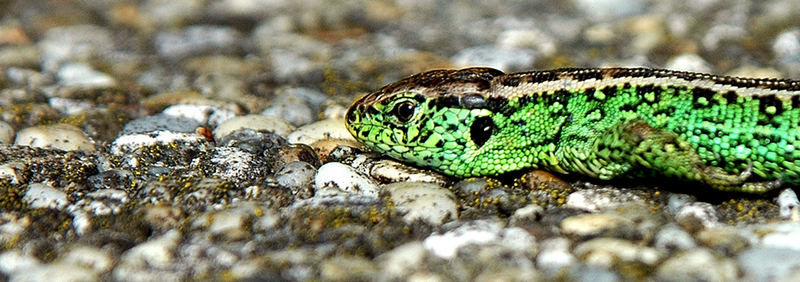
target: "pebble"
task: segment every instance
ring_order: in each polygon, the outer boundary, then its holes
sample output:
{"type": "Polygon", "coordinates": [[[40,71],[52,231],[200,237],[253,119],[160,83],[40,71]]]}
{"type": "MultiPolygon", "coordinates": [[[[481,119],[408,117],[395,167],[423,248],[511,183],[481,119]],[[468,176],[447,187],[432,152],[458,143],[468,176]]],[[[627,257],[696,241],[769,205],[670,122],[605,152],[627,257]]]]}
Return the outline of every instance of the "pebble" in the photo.
{"type": "Polygon", "coordinates": [[[207,231],[211,234],[218,238],[229,241],[235,241],[242,240],[250,236],[250,232],[247,229],[248,220],[250,220],[250,216],[242,211],[235,209],[206,213],[198,217],[193,223],[193,227],[207,225],[207,231]]]}
{"type": "Polygon", "coordinates": [[[561,237],[555,237],[553,238],[545,239],[540,244],[541,251],[539,253],[536,258],[536,265],[540,268],[547,270],[556,270],[573,264],[578,260],[572,253],[570,249],[571,241],[568,239],[561,237]]]}
{"type": "Polygon", "coordinates": [[[636,262],[648,265],[654,265],[664,256],[661,252],[653,248],[638,245],[626,240],[611,238],[596,238],[576,245],[573,252],[576,256],[581,258],[586,264],[596,266],[609,268],[618,263],[627,262],[636,262]]]}
{"type": "Polygon", "coordinates": [[[0,180],[6,181],[10,184],[17,184],[21,183],[25,179],[22,173],[26,171],[26,166],[23,162],[19,161],[11,161],[0,164],[0,180]]]}
{"type": "Polygon", "coordinates": [[[295,130],[295,127],[279,117],[272,117],[264,115],[253,114],[251,115],[232,117],[219,124],[213,131],[215,140],[220,140],[234,131],[244,128],[259,130],[270,131],[282,137],[286,138],[288,134],[295,130]]]}
{"type": "Polygon", "coordinates": [[[0,47],[0,65],[7,67],[35,67],[41,65],[41,54],[38,49],[33,46],[6,46],[4,47],[0,47]]]}
{"type": "Polygon", "coordinates": [[[271,104],[261,112],[261,115],[282,119],[296,126],[300,126],[311,123],[316,120],[315,111],[300,97],[296,96],[282,95],[273,100],[271,104]]]}
{"type": "Polygon", "coordinates": [[[530,204],[526,206],[515,210],[513,214],[509,218],[509,225],[513,226],[532,223],[538,221],[542,216],[544,210],[541,206],[534,204],[530,204]]]}
{"type": "Polygon", "coordinates": [[[692,235],[682,229],[676,225],[672,224],[659,229],[655,236],[653,246],[657,249],[664,252],[669,252],[677,250],[687,250],[695,248],[697,244],[695,242],[692,235]]]}
{"type": "Polygon", "coordinates": [[[182,142],[190,144],[194,144],[206,142],[205,137],[195,133],[196,128],[200,125],[194,119],[182,118],[166,115],[152,115],[146,117],[134,120],[127,123],[124,127],[119,137],[112,142],[111,151],[120,155],[124,152],[131,151],[141,147],[159,144],[167,144],[173,142],[182,142]]]}
{"type": "Polygon", "coordinates": [[[428,253],[422,241],[411,241],[398,246],[382,254],[374,259],[379,263],[381,279],[390,280],[404,277],[416,268],[421,267],[428,253]]]}
{"type": "Polygon", "coordinates": [[[415,221],[420,220],[432,225],[440,225],[447,221],[458,218],[457,202],[454,194],[449,190],[436,184],[420,182],[397,182],[383,186],[382,190],[388,192],[397,210],[404,213],[403,218],[407,223],[411,223],[415,221]]]}
{"type": "Polygon", "coordinates": [[[757,227],[755,231],[758,234],[762,234],[760,241],[761,245],[765,247],[769,247],[785,249],[792,249],[800,251],[800,226],[795,222],[779,222],[777,223],[769,224],[757,227]]]}
{"type": "Polygon", "coordinates": [[[377,271],[375,264],[370,260],[358,256],[340,255],[338,256],[331,257],[322,261],[319,266],[321,279],[327,281],[356,281],[367,280],[375,275],[377,271]]]}
{"type": "Polygon", "coordinates": [[[67,195],[65,192],[43,183],[35,183],[28,185],[28,189],[23,198],[30,206],[32,208],[43,208],[58,209],[60,210],[66,207],[69,203],[67,195]]]}
{"type": "Polygon", "coordinates": [[[605,209],[613,208],[624,204],[635,203],[645,204],[644,200],[639,196],[628,190],[601,188],[599,189],[587,189],[574,192],[568,196],[565,206],[568,207],[584,210],[591,212],[596,212],[605,209]]]}
{"type": "Polygon", "coordinates": [[[704,202],[692,202],[680,207],[675,214],[675,219],[682,227],[687,228],[694,229],[694,226],[705,228],[715,227],[720,225],[718,214],[711,204],[704,202]]]}
{"type": "Polygon", "coordinates": [[[214,127],[236,116],[239,112],[219,107],[215,105],[193,104],[179,104],[170,106],[163,110],[162,114],[179,118],[186,118],[194,120],[201,124],[207,124],[214,127]]]}
{"type": "Polygon", "coordinates": [[[317,170],[314,166],[306,162],[300,161],[294,161],[286,164],[276,173],[275,178],[276,182],[282,187],[290,189],[294,195],[298,195],[302,198],[307,198],[314,194],[312,187],[317,170]]]}
{"type": "Polygon", "coordinates": [[[99,274],[104,273],[111,270],[114,265],[114,262],[108,252],[99,248],[87,246],[78,246],[71,249],[61,257],[61,261],[65,263],[82,267],[93,271],[94,273],[99,274]]]}
{"type": "Polygon", "coordinates": [[[44,70],[55,70],[61,63],[69,61],[75,62],[88,61],[102,56],[115,46],[112,32],[105,28],[93,25],[75,25],[51,28],[47,31],[37,45],[42,55],[43,64],[44,70]]]}
{"type": "Polygon", "coordinates": [[[462,68],[467,67],[480,66],[493,68],[508,72],[526,70],[531,69],[535,62],[536,56],[536,52],[530,49],[526,49],[511,47],[500,47],[488,46],[477,46],[464,49],[455,54],[451,59],[456,67],[462,68]]]}
{"type": "Polygon", "coordinates": [[[705,246],[720,253],[730,255],[738,253],[749,246],[756,242],[754,234],[749,234],[744,230],[739,229],[726,226],[720,226],[718,227],[706,228],[696,233],[695,238],[698,244],[705,246]]]}
{"type": "Polygon", "coordinates": [[[331,191],[328,189],[336,189],[332,192],[342,192],[351,193],[373,197],[378,197],[379,188],[377,184],[372,180],[360,174],[353,168],[344,164],[335,162],[331,162],[323,165],[319,168],[314,180],[314,185],[318,194],[320,190],[331,191]]]}
{"type": "Polygon", "coordinates": [[[310,145],[320,140],[329,139],[338,139],[355,140],[345,126],[344,120],[340,119],[326,119],[309,124],[298,128],[293,132],[288,135],[286,139],[290,143],[296,144],[300,143],[310,145]]]}
{"type": "Polygon", "coordinates": [[[0,144],[8,144],[11,142],[15,135],[14,130],[9,124],[3,121],[0,121],[0,144]]]}
{"type": "Polygon", "coordinates": [[[212,154],[207,157],[195,158],[190,166],[193,169],[202,170],[211,176],[232,181],[236,183],[250,183],[264,177],[267,172],[267,168],[259,156],[235,147],[215,147],[212,154]]]}
{"type": "Polygon", "coordinates": [[[680,252],[672,256],[660,264],[656,271],[656,276],[662,281],[734,281],[739,280],[739,276],[737,264],[734,260],[716,255],[708,249],[702,248],[697,248],[680,252]]]}
{"type": "Polygon", "coordinates": [[[45,125],[30,127],[20,130],[17,134],[14,145],[18,145],[36,147],[40,148],[55,149],[67,151],[80,151],[91,152],[95,150],[95,145],[89,139],[86,134],[77,127],[67,124],[54,124],[52,125],[45,125]]]}
{"type": "Polygon", "coordinates": [[[646,6],[645,1],[635,0],[637,1],[609,0],[601,0],[597,1],[589,0],[572,0],[571,2],[574,4],[576,8],[585,14],[587,19],[600,22],[609,21],[620,18],[625,18],[642,12],[646,6]]]}
{"type": "Polygon", "coordinates": [[[776,36],[774,41],[772,44],[772,50],[778,60],[779,63],[789,65],[796,64],[800,64],[800,29],[790,29],[782,32],[776,36]]]}
{"type": "Polygon", "coordinates": [[[99,281],[100,279],[96,273],[93,270],[71,264],[56,262],[57,263],[44,264],[32,267],[23,272],[18,272],[11,276],[9,280],[14,281],[26,282],[29,281],[69,281],[67,282],[99,281]]]}
{"type": "Polygon", "coordinates": [[[169,266],[174,262],[176,254],[175,251],[182,238],[182,234],[176,230],[170,230],[164,234],[137,245],[129,249],[122,254],[118,263],[121,266],[131,268],[145,268],[150,267],[161,268],[165,268],[169,266]]]}
{"type": "Polygon", "coordinates": [[[63,65],[56,74],[56,76],[61,84],[68,87],[95,88],[107,88],[116,86],[117,84],[116,80],[112,77],[102,72],[96,70],[87,64],[79,63],[69,63],[63,65]]]}
{"type": "Polygon", "coordinates": [[[793,189],[784,189],[778,196],[775,200],[779,207],[779,213],[780,217],[786,219],[790,219],[793,221],[800,221],[800,202],[796,194],[793,189]]]}
{"type": "Polygon", "coordinates": [[[618,215],[610,214],[581,214],[565,218],[560,225],[563,234],[580,238],[585,238],[599,236],[621,236],[627,233],[632,233],[634,223],[629,219],[618,215]]]}
{"type": "Polygon", "coordinates": [[[37,258],[27,254],[23,254],[21,250],[7,250],[0,253],[0,273],[7,275],[11,275],[18,272],[24,272],[37,266],[42,263],[37,258]]]}
{"type": "Polygon", "coordinates": [[[440,234],[435,233],[424,239],[424,245],[427,250],[439,257],[446,259],[451,259],[456,256],[460,248],[471,245],[491,245],[497,248],[505,248],[512,252],[533,253],[536,249],[536,243],[535,238],[524,230],[516,227],[503,228],[501,223],[493,220],[475,220],[461,223],[455,222],[462,225],[440,234]]]}
{"type": "Polygon", "coordinates": [[[681,54],[670,59],[665,63],[665,68],[673,70],[677,70],[686,71],[708,73],[712,72],[712,69],[708,62],[706,62],[703,58],[696,54],[687,53],[685,54],[681,54]]]}
{"type": "Polygon", "coordinates": [[[196,26],[190,26],[177,31],[165,31],[156,35],[153,43],[158,54],[169,59],[176,60],[184,58],[191,55],[229,53],[238,50],[242,41],[242,36],[234,28],[206,25],[198,25],[196,26]]]}
{"type": "Polygon", "coordinates": [[[796,276],[792,271],[800,268],[800,250],[768,247],[756,247],[744,251],[736,257],[739,267],[744,275],[741,279],[744,281],[776,281],[781,278],[792,274],[796,276]]]}

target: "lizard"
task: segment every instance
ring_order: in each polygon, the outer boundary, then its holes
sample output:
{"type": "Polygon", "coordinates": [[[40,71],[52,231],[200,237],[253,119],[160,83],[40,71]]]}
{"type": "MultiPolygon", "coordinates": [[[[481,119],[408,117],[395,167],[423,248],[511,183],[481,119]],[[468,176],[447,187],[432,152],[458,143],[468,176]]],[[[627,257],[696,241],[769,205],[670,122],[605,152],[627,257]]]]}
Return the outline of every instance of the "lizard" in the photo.
{"type": "Polygon", "coordinates": [[[717,190],[759,194],[784,186],[800,184],[800,80],[733,77],[691,72],[644,68],[570,68],[512,73],[507,74],[495,68],[475,68],[434,70],[417,74],[387,85],[356,100],[345,114],[345,126],[354,137],[368,148],[398,160],[429,168],[453,177],[494,176],[527,169],[541,169],[561,174],[576,174],[603,180],[659,177],[703,185],[717,190]]]}

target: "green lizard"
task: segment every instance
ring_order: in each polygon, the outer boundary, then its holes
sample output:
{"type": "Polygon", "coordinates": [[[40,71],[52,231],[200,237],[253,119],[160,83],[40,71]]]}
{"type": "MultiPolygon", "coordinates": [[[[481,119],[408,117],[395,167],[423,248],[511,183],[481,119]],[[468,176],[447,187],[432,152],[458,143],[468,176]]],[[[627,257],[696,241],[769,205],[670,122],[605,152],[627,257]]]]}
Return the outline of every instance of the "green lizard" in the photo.
{"type": "Polygon", "coordinates": [[[495,175],[518,170],[537,168],[564,174],[580,174],[604,180],[624,178],[660,177],[704,184],[719,190],[760,193],[786,185],[800,184],[800,82],[791,80],[738,78],[696,73],[640,68],[565,69],[507,74],[491,68],[470,68],[458,70],[437,70],[421,73],[388,85],[356,101],[346,113],[346,126],[355,138],[370,148],[399,160],[434,169],[448,175],[459,177],[495,175]]]}

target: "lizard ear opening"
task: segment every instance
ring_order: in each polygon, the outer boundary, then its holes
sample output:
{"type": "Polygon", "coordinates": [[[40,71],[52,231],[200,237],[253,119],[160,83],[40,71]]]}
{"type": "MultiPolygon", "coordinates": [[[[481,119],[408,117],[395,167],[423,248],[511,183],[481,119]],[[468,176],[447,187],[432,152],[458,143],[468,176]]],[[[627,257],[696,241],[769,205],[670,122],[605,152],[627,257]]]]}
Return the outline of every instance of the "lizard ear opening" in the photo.
{"type": "Polygon", "coordinates": [[[479,147],[483,146],[485,143],[491,136],[496,126],[491,118],[487,116],[483,116],[475,119],[470,128],[470,137],[473,142],[479,147]]]}

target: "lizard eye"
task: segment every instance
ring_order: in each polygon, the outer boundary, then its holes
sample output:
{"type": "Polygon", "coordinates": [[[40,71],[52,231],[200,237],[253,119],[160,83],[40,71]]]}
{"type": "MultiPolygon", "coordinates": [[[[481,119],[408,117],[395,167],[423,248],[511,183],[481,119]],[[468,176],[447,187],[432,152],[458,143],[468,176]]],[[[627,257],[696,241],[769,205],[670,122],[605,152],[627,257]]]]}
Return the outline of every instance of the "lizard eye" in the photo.
{"type": "Polygon", "coordinates": [[[396,104],[391,111],[391,114],[397,117],[400,122],[407,122],[413,117],[415,110],[416,104],[411,101],[407,101],[396,104]]]}
{"type": "Polygon", "coordinates": [[[483,116],[475,119],[470,128],[470,137],[473,142],[480,148],[491,136],[495,128],[495,124],[491,118],[487,116],[483,116]]]}

